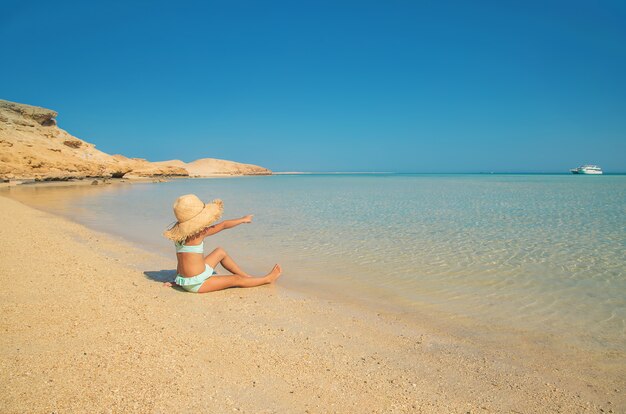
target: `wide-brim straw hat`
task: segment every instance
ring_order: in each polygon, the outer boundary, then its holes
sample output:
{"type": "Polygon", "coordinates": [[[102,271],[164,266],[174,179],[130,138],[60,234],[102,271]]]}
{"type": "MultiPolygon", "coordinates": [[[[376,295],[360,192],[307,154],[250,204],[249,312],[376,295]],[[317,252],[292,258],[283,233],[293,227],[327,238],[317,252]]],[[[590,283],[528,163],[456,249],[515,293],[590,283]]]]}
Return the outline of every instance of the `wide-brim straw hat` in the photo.
{"type": "Polygon", "coordinates": [[[223,201],[218,199],[206,204],[193,194],[180,196],[173,205],[174,214],[178,221],[162,234],[166,237],[174,241],[183,241],[189,237],[195,235],[221,218],[223,211],[223,201]]]}

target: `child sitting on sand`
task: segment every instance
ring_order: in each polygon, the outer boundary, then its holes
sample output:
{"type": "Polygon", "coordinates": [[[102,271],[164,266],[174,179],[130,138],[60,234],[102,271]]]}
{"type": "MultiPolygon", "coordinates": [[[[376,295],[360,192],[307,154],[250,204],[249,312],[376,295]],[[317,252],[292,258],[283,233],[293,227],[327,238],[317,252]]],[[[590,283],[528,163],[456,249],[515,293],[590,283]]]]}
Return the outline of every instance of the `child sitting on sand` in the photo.
{"type": "MultiPolygon", "coordinates": [[[[175,283],[187,291],[197,293],[205,293],[233,287],[254,287],[274,282],[281,274],[281,267],[277,263],[267,275],[260,277],[253,277],[239,268],[225,250],[219,247],[214,250],[207,256],[203,256],[204,238],[243,223],[252,223],[252,214],[238,219],[226,220],[216,224],[212,224],[221,217],[223,210],[223,202],[219,199],[205,205],[196,195],[190,194],[178,198],[173,207],[175,215],[178,221],[169,229],[163,233],[165,237],[175,242],[178,265],[175,283]],[[215,275],[214,269],[220,263],[232,275],[215,275]]],[[[166,286],[173,286],[170,282],[166,286]]]]}

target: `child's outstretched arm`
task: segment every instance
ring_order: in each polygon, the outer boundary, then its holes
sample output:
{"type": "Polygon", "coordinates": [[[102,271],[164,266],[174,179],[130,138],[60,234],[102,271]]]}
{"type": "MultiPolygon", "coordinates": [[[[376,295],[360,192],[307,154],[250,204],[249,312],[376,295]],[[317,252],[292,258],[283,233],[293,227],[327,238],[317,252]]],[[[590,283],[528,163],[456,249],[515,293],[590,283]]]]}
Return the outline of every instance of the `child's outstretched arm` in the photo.
{"type": "Polygon", "coordinates": [[[229,229],[237,226],[244,223],[251,223],[252,221],[253,215],[248,215],[237,219],[225,220],[219,223],[213,225],[204,230],[201,234],[205,237],[218,233],[223,230],[229,229]]]}

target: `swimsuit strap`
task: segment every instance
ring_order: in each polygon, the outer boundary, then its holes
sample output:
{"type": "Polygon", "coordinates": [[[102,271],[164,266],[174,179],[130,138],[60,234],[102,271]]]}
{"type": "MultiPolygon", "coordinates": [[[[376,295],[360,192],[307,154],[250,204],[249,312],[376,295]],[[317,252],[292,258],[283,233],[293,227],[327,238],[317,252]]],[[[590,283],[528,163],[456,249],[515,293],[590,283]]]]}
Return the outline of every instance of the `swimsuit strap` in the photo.
{"type": "Polygon", "coordinates": [[[175,245],[176,249],[176,253],[198,253],[203,254],[204,251],[203,242],[198,245],[186,245],[183,243],[176,242],[175,245]]]}

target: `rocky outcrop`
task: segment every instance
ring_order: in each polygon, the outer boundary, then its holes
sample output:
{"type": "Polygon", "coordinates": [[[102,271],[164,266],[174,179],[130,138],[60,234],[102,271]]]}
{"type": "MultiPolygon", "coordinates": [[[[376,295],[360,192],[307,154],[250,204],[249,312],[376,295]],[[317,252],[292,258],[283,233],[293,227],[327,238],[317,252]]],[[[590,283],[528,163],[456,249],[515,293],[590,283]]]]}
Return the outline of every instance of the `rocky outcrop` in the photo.
{"type": "Polygon", "coordinates": [[[203,159],[199,159],[190,163],[185,167],[191,176],[227,175],[271,175],[273,171],[259,166],[211,158],[205,158],[203,159]]]}
{"type": "Polygon", "coordinates": [[[159,165],[175,167],[180,167],[186,169],[191,177],[211,177],[220,176],[243,175],[271,175],[272,171],[266,168],[250,164],[238,163],[238,162],[209,158],[204,158],[188,163],[178,160],[173,160],[153,163],[159,165]]]}
{"type": "Polygon", "coordinates": [[[132,159],[120,155],[112,156],[96,149],[94,145],[73,136],[56,126],[57,112],[48,109],[0,100],[0,179],[4,181],[13,179],[66,180],[75,178],[116,177],[123,177],[136,170],[140,176],[188,176],[188,172],[182,168],[153,165],[148,161],[132,159]]]}
{"type": "MultiPolygon", "coordinates": [[[[195,163],[186,164],[181,161],[160,162],[154,163],[144,159],[128,158],[122,155],[111,155],[98,150],[94,145],[73,136],[57,126],[56,121],[57,112],[43,108],[0,100],[0,180],[4,181],[25,179],[46,180],[65,180],[77,178],[131,178],[172,176],[185,177],[190,175],[186,167],[195,163]]],[[[214,160],[225,164],[219,168],[217,174],[239,175],[244,174],[255,174],[260,170],[272,172],[260,167],[220,160],[214,160]]],[[[207,176],[216,174],[202,174],[208,169],[200,165],[197,169],[194,164],[194,176],[207,176]]]]}

